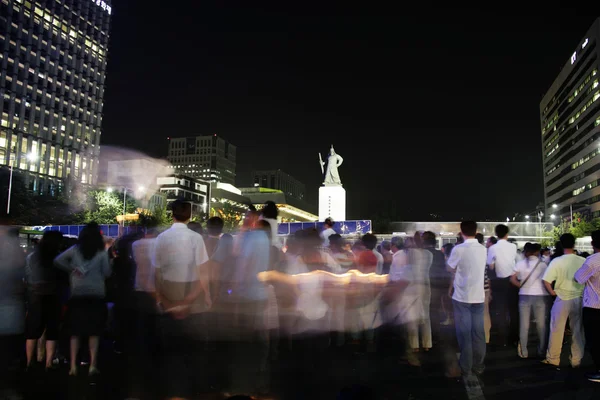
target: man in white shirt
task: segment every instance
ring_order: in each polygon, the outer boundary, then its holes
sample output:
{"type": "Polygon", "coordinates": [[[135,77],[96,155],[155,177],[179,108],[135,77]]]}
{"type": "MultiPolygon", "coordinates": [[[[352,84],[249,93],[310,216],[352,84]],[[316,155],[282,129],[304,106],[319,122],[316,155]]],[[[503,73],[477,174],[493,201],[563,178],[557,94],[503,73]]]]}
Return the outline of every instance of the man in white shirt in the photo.
{"type": "Polygon", "coordinates": [[[486,264],[486,248],[475,239],[477,231],[477,223],[473,221],[462,221],[461,226],[461,232],[464,242],[454,247],[447,263],[448,267],[455,271],[453,284],[454,292],[452,297],[455,319],[457,339],[460,349],[460,356],[459,363],[463,377],[468,377],[474,374],[479,375],[483,373],[486,348],[484,325],[484,279],[486,264]]]}
{"type": "Polygon", "coordinates": [[[174,222],[172,226],[156,237],[152,261],[156,276],[156,294],[159,307],[165,311],[166,317],[162,319],[163,345],[165,352],[165,380],[167,384],[168,398],[190,398],[194,392],[193,384],[187,378],[187,365],[189,356],[197,357],[196,361],[203,357],[197,350],[204,331],[202,314],[211,307],[211,301],[209,288],[208,269],[204,265],[209,259],[202,236],[187,227],[191,214],[191,204],[177,199],[171,204],[174,222]]]}
{"type": "Polygon", "coordinates": [[[498,238],[498,242],[488,249],[487,260],[490,270],[495,271],[496,277],[491,280],[494,299],[491,304],[494,312],[498,319],[492,323],[498,328],[499,334],[499,344],[503,346],[511,344],[517,343],[519,336],[518,290],[510,283],[510,278],[513,274],[517,259],[517,249],[516,245],[508,241],[509,228],[505,225],[496,225],[495,232],[498,238]]]}

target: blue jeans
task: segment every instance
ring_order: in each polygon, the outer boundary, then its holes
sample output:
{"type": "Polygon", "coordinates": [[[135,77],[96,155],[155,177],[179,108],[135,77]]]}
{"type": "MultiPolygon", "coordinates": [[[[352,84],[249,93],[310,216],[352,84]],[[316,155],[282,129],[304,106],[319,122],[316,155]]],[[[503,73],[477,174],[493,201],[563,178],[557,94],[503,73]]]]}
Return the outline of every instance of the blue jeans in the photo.
{"type": "Polygon", "coordinates": [[[486,351],[486,346],[484,324],[484,303],[464,303],[453,300],[454,315],[457,339],[461,353],[460,355],[459,364],[463,375],[471,375],[473,372],[478,373],[482,373],[484,369],[484,362],[486,351]]]}
{"type": "Polygon", "coordinates": [[[547,308],[547,296],[539,295],[519,295],[520,334],[520,357],[528,358],[528,338],[532,311],[535,319],[539,342],[538,351],[538,356],[544,357],[546,352],[547,340],[548,317],[547,308]]]}

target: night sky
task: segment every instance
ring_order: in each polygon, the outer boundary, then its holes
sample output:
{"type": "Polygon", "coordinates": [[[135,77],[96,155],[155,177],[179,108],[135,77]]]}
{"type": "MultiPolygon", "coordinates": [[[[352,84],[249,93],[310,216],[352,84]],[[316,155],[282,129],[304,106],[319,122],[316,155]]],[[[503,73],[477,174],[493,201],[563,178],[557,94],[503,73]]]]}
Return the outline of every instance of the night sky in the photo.
{"type": "Polygon", "coordinates": [[[556,9],[556,14],[518,17],[443,10],[423,12],[387,9],[296,8],[298,3],[271,4],[198,1],[154,2],[132,0],[114,3],[102,143],[133,147],[157,157],[166,157],[167,136],[190,136],[216,133],[238,147],[238,186],[250,186],[250,170],[280,168],[306,184],[309,198],[315,205],[321,178],[317,152],[326,153],[332,143],[345,161],[339,170],[348,198],[348,220],[386,215],[395,220],[432,220],[456,220],[464,218],[502,220],[516,212],[531,212],[543,198],[539,112],[539,101],[596,17],[576,15],[574,10],[556,9]]]}

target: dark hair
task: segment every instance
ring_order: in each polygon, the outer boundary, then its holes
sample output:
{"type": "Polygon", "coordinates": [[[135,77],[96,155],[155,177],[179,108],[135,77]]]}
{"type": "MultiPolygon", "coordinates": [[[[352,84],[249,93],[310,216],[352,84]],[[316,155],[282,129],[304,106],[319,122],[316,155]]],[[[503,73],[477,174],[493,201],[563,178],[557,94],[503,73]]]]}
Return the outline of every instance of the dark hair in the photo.
{"type": "Polygon", "coordinates": [[[224,222],[222,218],[215,216],[208,219],[206,224],[206,228],[209,235],[215,236],[220,235],[223,231],[224,226],[224,222]]]}
{"type": "Polygon", "coordinates": [[[191,222],[187,224],[188,229],[190,229],[195,232],[201,235],[205,234],[202,226],[201,223],[195,222],[191,222]]]}
{"type": "Polygon", "coordinates": [[[484,235],[481,233],[477,233],[475,236],[476,240],[481,244],[485,243],[484,242],[484,235]]]}
{"type": "Polygon", "coordinates": [[[455,246],[451,243],[447,243],[442,246],[442,248],[444,253],[446,257],[449,257],[451,254],[452,250],[454,247],[455,246]]]}
{"type": "Polygon", "coordinates": [[[276,204],[272,201],[266,201],[263,208],[262,208],[261,212],[264,218],[275,219],[277,219],[278,213],[278,209],[276,204]]]}
{"type": "Polygon", "coordinates": [[[460,225],[461,232],[466,236],[471,237],[475,236],[477,232],[477,223],[474,221],[462,221],[460,225]]]}
{"type": "Polygon", "coordinates": [[[330,218],[326,218],[324,222],[324,225],[332,227],[334,226],[334,221],[330,218]]]}
{"type": "Polygon", "coordinates": [[[404,242],[402,238],[397,236],[393,236],[391,240],[391,246],[393,246],[399,249],[403,249],[404,247],[404,242]]]}
{"type": "Polygon", "coordinates": [[[53,268],[54,264],[53,262],[56,257],[61,251],[63,243],[63,234],[58,231],[46,231],[43,235],[42,239],[40,240],[36,250],[38,254],[39,260],[43,268],[53,268]]]}
{"type": "Polygon", "coordinates": [[[272,239],[272,230],[270,222],[263,219],[261,219],[257,221],[257,230],[265,232],[270,240],[272,239]]]}
{"type": "Polygon", "coordinates": [[[496,235],[499,239],[501,239],[507,236],[509,232],[509,230],[508,226],[501,224],[500,224],[495,227],[495,231],[496,235]]]}
{"type": "Polygon", "coordinates": [[[574,236],[575,235],[569,234],[571,233],[566,233],[560,236],[560,242],[564,250],[565,249],[574,249],[576,240],[574,236]]]}
{"type": "Polygon", "coordinates": [[[336,247],[336,248],[344,246],[343,245],[343,239],[341,235],[336,233],[329,236],[329,241],[330,247],[336,247]]]}
{"type": "Polygon", "coordinates": [[[495,244],[499,241],[498,240],[495,236],[491,236],[487,239],[493,244],[495,244]]]}
{"type": "Polygon", "coordinates": [[[422,239],[421,234],[418,230],[413,236],[414,244],[416,248],[421,248],[423,247],[423,243],[422,239]]]}
{"type": "Polygon", "coordinates": [[[86,225],[82,230],[79,235],[78,240],[78,248],[81,253],[86,260],[90,260],[100,251],[104,251],[104,240],[100,232],[98,224],[93,222],[86,225]]]}
{"type": "Polygon", "coordinates": [[[547,247],[543,248],[542,247],[541,252],[542,254],[546,252],[550,252],[551,250],[547,247]]]}
{"type": "Polygon", "coordinates": [[[361,240],[363,244],[367,249],[371,250],[375,249],[375,248],[377,244],[377,237],[373,234],[368,233],[362,236],[361,240]]]}
{"type": "Polygon", "coordinates": [[[596,230],[591,233],[592,242],[592,246],[595,248],[600,249],[600,230],[596,230]]]}
{"type": "Polygon", "coordinates": [[[180,222],[184,222],[190,220],[191,216],[191,204],[182,200],[177,199],[171,203],[171,207],[174,220],[180,222]]]}
{"type": "Polygon", "coordinates": [[[391,249],[391,245],[390,241],[386,240],[383,240],[381,244],[381,248],[387,251],[389,251],[391,249]]]}
{"type": "Polygon", "coordinates": [[[541,249],[541,245],[537,243],[526,243],[524,247],[524,248],[523,252],[526,257],[528,257],[540,251],[541,249]]]}
{"type": "Polygon", "coordinates": [[[435,233],[434,233],[430,231],[423,232],[422,237],[421,236],[424,245],[433,246],[435,246],[437,242],[435,233]]]}

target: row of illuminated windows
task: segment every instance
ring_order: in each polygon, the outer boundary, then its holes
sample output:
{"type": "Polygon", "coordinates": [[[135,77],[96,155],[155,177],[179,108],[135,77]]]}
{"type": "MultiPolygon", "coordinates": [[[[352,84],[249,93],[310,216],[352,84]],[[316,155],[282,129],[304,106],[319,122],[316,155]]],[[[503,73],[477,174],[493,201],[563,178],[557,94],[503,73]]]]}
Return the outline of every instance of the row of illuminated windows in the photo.
{"type": "Polygon", "coordinates": [[[43,174],[53,177],[64,178],[70,175],[73,170],[73,177],[81,179],[81,183],[89,183],[94,172],[94,160],[84,155],[82,156],[75,151],[70,151],[42,142],[35,138],[22,137],[19,145],[19,137],[15,134],[10,134],[0,131],[0,162],[7,162],[8,164],[20,169],[43,174]],[[10,150],[8,147],[8,139],[10,139],[10,150]],[[8,160],[6,157],[8,153],[8,160]]]}
{"type": "Polygon", "coordinates": [[[573,196],[576,196],[584,192],[592,189],[598,186],[599,181],[597,180],[595,181],[590,183],[574,190],[572,191],[573,196]]]}
{"type": "MultiPolygon", "coordinates": [[[[568,103],[570,103],[574,100],[587,84],[588,83],[590,82],[591,78],[597,74],[597,69],[594,69],[579,86],[568,99],[568,103]]],[[[595,81],[596,87],[598,81],[595,81]]]]}
{"type": "MultiPolygon", "coordinates": [[[[94,85],[92,82],[80,77],[76,74],[71,75],[71,71],[67,70],[63,75],[63,79],[69,80],[72,86],[71,86],[66,82],[62,83],[58,78],[53,78],[47,74],[39,71],[37,75],[38,80],[47,80],[50,84],[55,86],[49,88],[53,90],[60,90],[80,97],[80,102],[84,100],[83,97],[86,96],[88,102],[96,101],[92,95],[101,95],[102,91],[98,85],[94,85]]],[[[10,63],[11,75],[16,75],[16,79],[25,80],[28,78],[27,72],[32,73],[35,80],[35,75],[30,67],[26,72],[24,63],[18,62],[18,69],[14,67],[16,61],[9,56],[6,56],[8,65],[10,63]]],[[[63,72],[63,67],[59,65],[57,70],[63,72]]],[[[0,53],[0,59],[4,59],[4,55],[0,53]]],[[[12,76],[7,76],[11,82],[13,78],[12,76]]],[[[21,86],[24,82],[20,82],[21,86]]],[[[27,88],[31,88],[29,84],[27,88]]]]}
{"type": "Polygon", "coordinates": [[[554,116],[550,119],[544,128],[543,127],[542,133],[545,134],[548,129],[558,120],[558,112],[555,112],[554,116]]]}
{"type": "MultiPolygon", "coordinates": [[[[587,108],[591,106],[593,102],[595,102],[599,97],[600,99],[600,91],[596,91],[598,92],[595,92],[593,98],[589,100],[588,101],[578,112],[569,119],[569,124],[573,124],[587,109],[587,108]]],[[[597,80],[594,84],[593,88],[597,87],[599,85],[598,84],[597,80]]]]}
{"type": "Polygon", "coordinates": [[[600,153],[600,149],[594,149],[594,150],[583,157],[582,158],[571,165],[571,169],[574,170],[581,166],[600,153]]]}
{"type": "Polygon", "coordinates": [[[546,155],[546,157],[549,157],[559,148],[559,144],[556,144],[546,155]]]}

